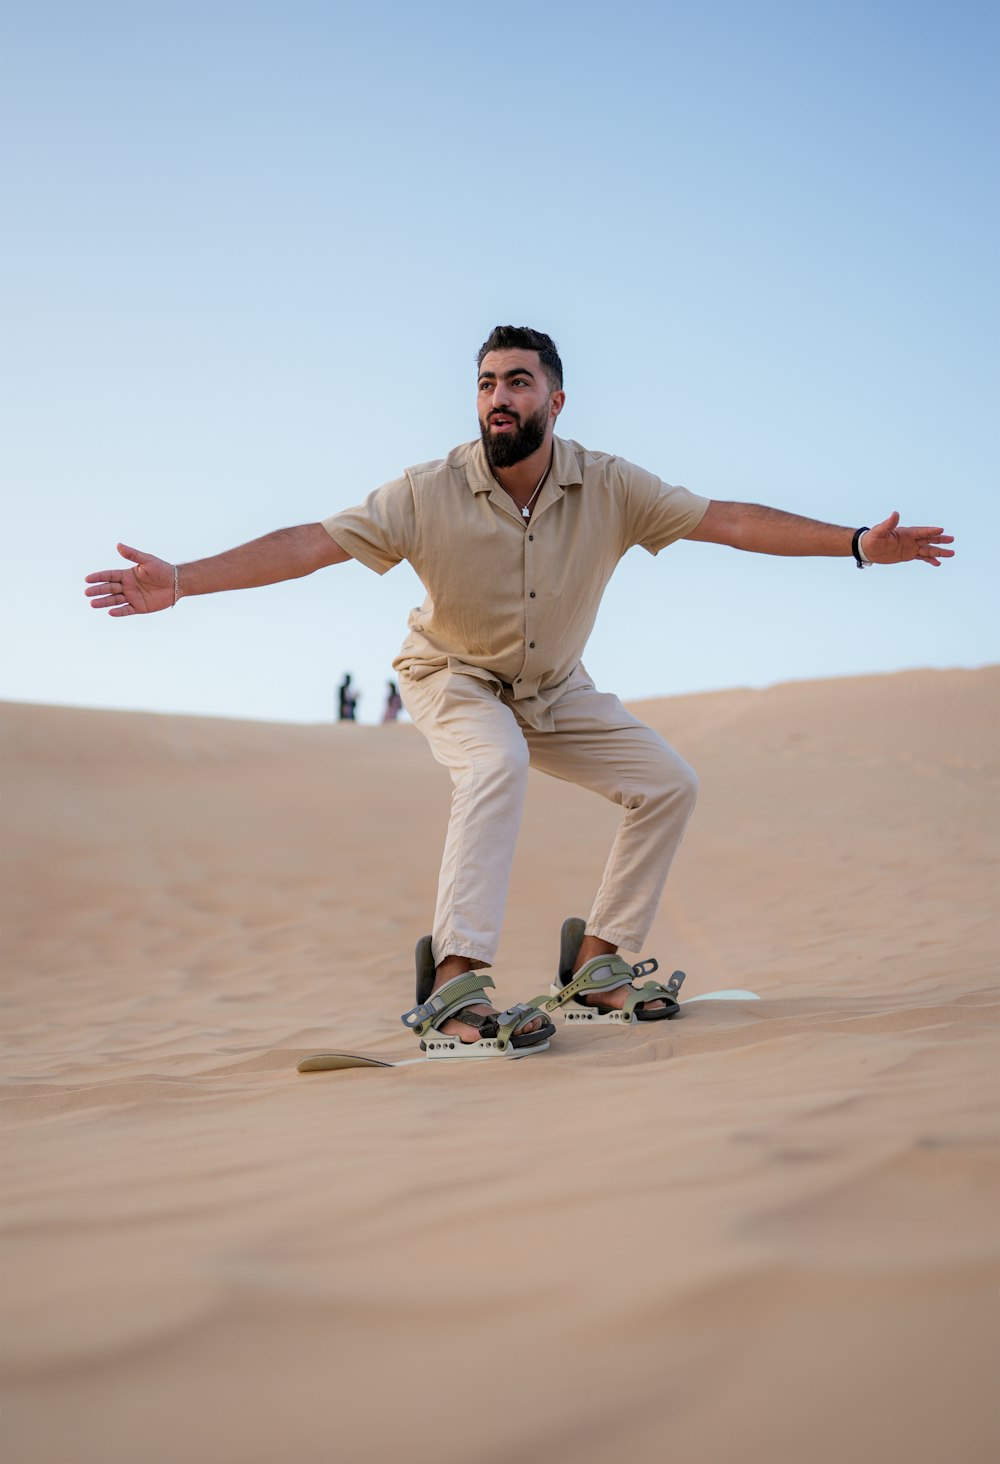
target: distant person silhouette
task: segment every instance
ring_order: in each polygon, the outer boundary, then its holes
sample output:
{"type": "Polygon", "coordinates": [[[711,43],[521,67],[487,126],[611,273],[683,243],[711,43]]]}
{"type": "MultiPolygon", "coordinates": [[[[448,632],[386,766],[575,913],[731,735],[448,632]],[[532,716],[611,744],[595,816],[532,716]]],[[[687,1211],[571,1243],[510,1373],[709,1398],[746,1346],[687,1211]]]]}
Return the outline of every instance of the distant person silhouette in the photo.
{"type": "Polygon", "coordinates": [[[402,708],[402,702],[396,682],[390,679],[387,683],[387,698],[383,718],[383,723],[390,723],[396,721],[402,708]]]}
{"type": "Polygon", "coordinates": [[[351,687],[351,676],[346,672],[338,690],[338,720],[343,721],[356,721],[356,709],[359,696],[351,687]]]}

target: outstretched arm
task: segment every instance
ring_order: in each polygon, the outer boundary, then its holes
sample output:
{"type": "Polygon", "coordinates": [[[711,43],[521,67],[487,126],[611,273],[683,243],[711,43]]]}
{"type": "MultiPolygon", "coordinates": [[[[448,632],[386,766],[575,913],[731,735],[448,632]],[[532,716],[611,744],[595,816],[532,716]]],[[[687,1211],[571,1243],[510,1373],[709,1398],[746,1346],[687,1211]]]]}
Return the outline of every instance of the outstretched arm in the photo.
{"type": "Polygon", "coordinates": [[[93,609],[107,609],[112,617],[155,612],[172,607],[180,597],[259,586],[304,576],[326,566],[344,562],[352,557],[317,523],[282,529],[215,556],[176,565],[119,543],[118,552],[134,564],[87,575],[85,592],[93,609]]]}
{"type": "MultiPolygon", "coordinates": [[[[717,543],[753,552],[790,556],[851,556],[854,529],[825,523],[761,505],[713,500],[699,525],[685,537],[693,540],[717,543]]],[[[900,527],[898,513],[894,512],[883,522],[867,530],[860,541],[863,554],[876,565],[918,560],[936,567],[955,552],[946,546],[955,541],[939,527],[900,527]]]]}

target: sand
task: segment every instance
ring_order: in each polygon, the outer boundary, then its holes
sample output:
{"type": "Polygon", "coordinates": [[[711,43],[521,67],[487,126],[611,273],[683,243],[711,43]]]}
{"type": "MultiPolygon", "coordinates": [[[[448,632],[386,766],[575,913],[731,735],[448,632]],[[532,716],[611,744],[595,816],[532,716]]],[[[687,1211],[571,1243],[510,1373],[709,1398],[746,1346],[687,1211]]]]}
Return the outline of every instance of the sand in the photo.
{"type": "MultiPolygon", "coordinates": [[[[401,1058],[417,1051],[397,1016],[412,1000],[411,946],[428,925],[449,786],[412,727],[302,727],[12,705],[3,708],[4,795],[2,1456],[6,1464],[266,1464],[285,1459],[510,1464],[718,1464],[994,1463],[998,1456],[998,1198],[997,669],[816,682],[647,702],[637,707],[700,770],[702,798],[646,952],[689,972],[685,993],[748,986],[761,1002],[692,1006],[682,1020],[638,1028],[563,1029],[549,1054],[525,1061],[296,1075],[297,1059],[330,1046],[401,1058]]],[[[534,774],[496,978],[502,1000],[525,999],[548,985],[562,917],[587,911],[616,819],[614,808],[534,774]]]]}

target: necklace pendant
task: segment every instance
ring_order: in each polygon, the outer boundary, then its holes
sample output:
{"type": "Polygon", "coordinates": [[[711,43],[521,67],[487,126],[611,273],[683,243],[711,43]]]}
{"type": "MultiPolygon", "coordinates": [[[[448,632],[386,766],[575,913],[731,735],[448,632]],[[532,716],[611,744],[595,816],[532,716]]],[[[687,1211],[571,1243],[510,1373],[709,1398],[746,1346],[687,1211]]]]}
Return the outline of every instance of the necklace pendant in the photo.
{"type": "Polygon", "coordinates": [[[521,511],[523,516],[526,520],[530,519],[530,510],[528,506],[524,506],[521,511]]]}

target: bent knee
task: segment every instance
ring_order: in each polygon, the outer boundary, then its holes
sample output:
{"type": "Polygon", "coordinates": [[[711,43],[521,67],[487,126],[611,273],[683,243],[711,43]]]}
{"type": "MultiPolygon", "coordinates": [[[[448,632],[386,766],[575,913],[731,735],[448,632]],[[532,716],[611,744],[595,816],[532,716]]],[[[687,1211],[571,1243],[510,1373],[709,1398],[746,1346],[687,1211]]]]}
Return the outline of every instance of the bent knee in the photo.
{"type": "Polygon", "coordinates": [[[695,805],[699,789],[699,781],[694,769],[671,749],[666,748],[662,757],[658,758],[648,771],[644,789],[624,799],[625,807],[634,808],[645,804],[655,808],[670,809],[689,816],[695,805]]]}
{"type": "Polygon", "coordinates": [[[664,771],[665,775],[658,791],[660,800],[689,815],[696,803],[699,789],[699,781],[694,769],[681,758],[675,757],[664,771]]]}

